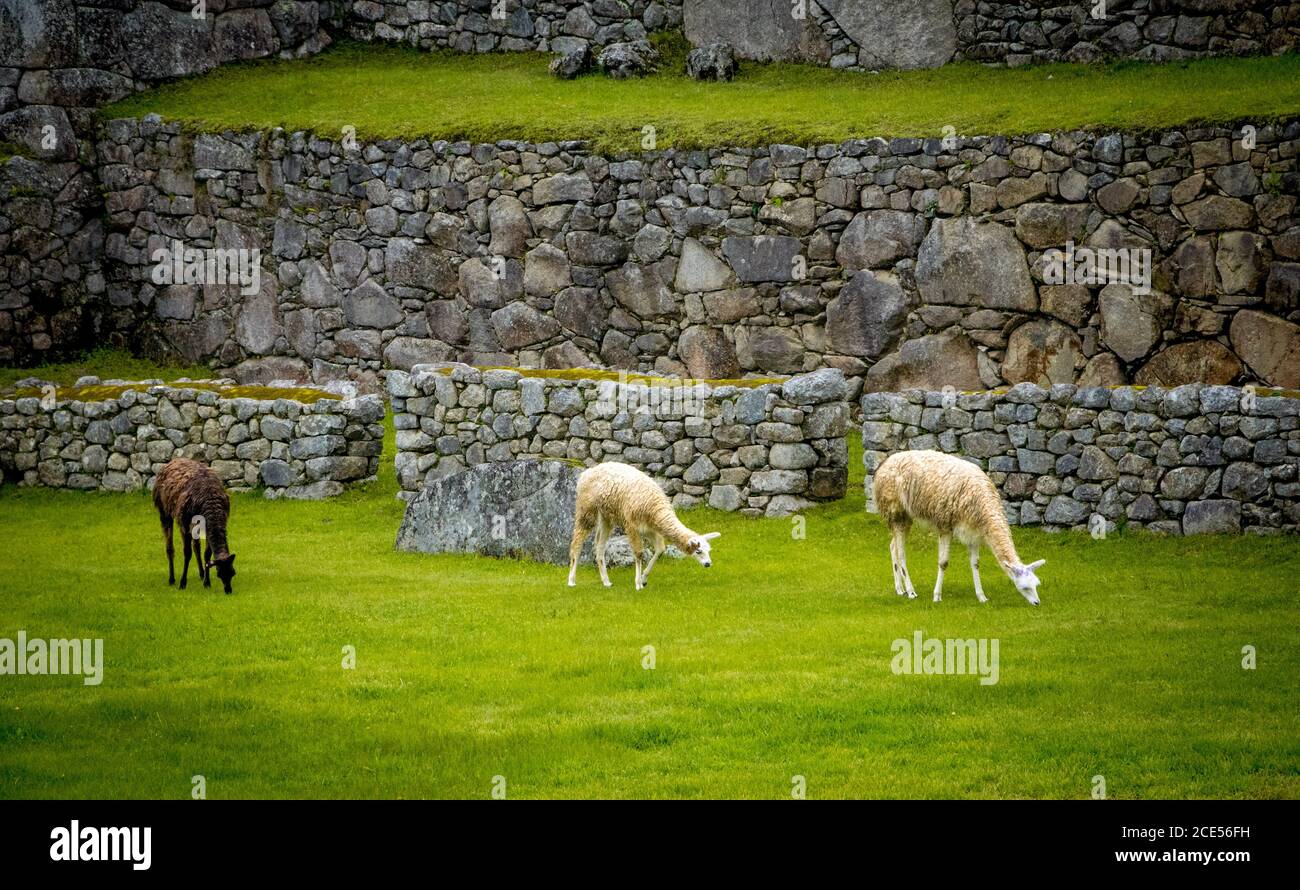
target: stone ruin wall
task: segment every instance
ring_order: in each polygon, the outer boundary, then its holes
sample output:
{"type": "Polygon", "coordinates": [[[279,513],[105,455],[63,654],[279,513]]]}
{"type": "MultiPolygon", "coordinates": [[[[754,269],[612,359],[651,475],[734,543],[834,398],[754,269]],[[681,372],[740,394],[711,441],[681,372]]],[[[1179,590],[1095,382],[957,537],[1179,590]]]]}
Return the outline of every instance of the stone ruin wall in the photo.
{"type": "Polygon", "coordinates": [[[411,373],[390,372],[387,383],[395,414],[398,482],[408,498],[433,481],[477,465],[529,459],[557,459],[588,466],[610,459],[634,465],[657,479],[679,508],[701,504],[749,515],[786,516],[817,502],[842,498],[847,486],[847,433],[850,411],[843,374],[832,368],[778,382],[745,387],[715,381],[686,386],[643,385],[607,380],[530,377],[512,369],[481,370],[460,364],[416,366],[411,373]]]}
{"type": "Polygon", "coordinates": [[[131,331],[136,348],[164,349],[232,371],[239,380],[349,380],[374,391],[381,370],[434,361],[537,368],[606,367],[712,379],[836,368],[868,390],[986,389],[1023,382],[1097,385],[1255,382],[1300,387],[1300,219],[1296,209],[1299,121],[1257,126],[1248,144],[1239,128],[1180,129],[1156,133],[1057,133],[1018,138],[866,139],[834,145],[658,152],[604,158],[575,143],[468,143],[381,141],[346,149],[338,141],[292,132],[183,134],[175,123],[130,119],[109,122],[95,148],[98,173],[107,190],[108,328],[131,331]],[[262,258],[261,289],[249,296],[232,287],[152,283],[153,253],[177,239],[192,247],[257,248],[262,258]],[[1078,248],[1147,252],[1151,292],[1121,282],[1047,283],[1044,254],[1072,243],[1078,248]]]}
{"type": "Polygon", "coordinates": [[[348,485],[375,479],[382,451],[384,404],[379,395],[324,399],[308,403],[286,398],[229,397],[179,382],[129,389],[118,396],[95,400],[27,396],[0,400],[0,481],[60,488],[124,492],[152,488],[155,476],[171,458],[188,457],[210,466],[231,492],[262,488],[267,497],[314,499],[340,494],[348,485]]]}
{"type": "Polygon", "coordinates": [[[1128,58],[1155,62],[1216,56],[1290,53],[1300,42],[1300,4],[1262,0],[1135,0],[1107,3],[1104,15],[1092,16],[1094,3],[1033,0],[1020,4],[949,0],[712,0],[508,0],[500,5],[492,0],[350,0],[346,29],[354,38],[465,52],[526,51],[565,53],[584,46],[597,49],[612,43],[644,39],[655,31],[682,29],[692,45],[728,42],[742,59],[796,61],[854,70],[931,68],[962,60],[1001,65],[1128,58]]]}
{"type": "Polygon", "coordinates": [[[985,468],[1001,492],[1010,523],[1054,529],[1085,529],[1100,537],[1122,526],[1169,534],[1294,532],[1300,524],[1300,402],[1293,394],[1226,386],[1084,388],[1061,384],[1046,388],[1024,383],[1003,391],[964,394],[918,391],[864,394],[861,401],[868,499],[872,474],[890,452],[929,448],[963,456],[985,468]]]}

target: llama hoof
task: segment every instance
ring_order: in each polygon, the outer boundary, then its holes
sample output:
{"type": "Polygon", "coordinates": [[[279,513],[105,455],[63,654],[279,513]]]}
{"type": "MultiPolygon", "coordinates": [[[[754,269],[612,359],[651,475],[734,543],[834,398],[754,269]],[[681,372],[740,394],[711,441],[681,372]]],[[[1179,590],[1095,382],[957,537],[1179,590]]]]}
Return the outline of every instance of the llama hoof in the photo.
{"type": "Polygon", "coordinates": [[[933,598],[933,602],[937,603],[942,601],[940,595],[936,594],[933,598]]]}
{"type": "Polygon", "coordinates": [[[913,599],[917,598],[917,594],[913,591],[909,591],[906,595],[908,599],[913,599]]]}
{"type": "Polygon", "coordinates": [[[612,582],[607,580],[603,581],[602,582],[603,586],[607,588],[612,587],[612,582]]]}

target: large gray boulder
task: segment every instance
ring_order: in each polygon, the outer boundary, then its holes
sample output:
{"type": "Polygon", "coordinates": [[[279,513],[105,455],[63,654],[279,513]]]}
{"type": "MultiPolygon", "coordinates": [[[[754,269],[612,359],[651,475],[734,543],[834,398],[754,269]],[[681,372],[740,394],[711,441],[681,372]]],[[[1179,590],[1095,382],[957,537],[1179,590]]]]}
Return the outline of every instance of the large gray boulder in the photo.
{"type": "Polygon", "coordinates": [[[906,341],[899,350],[884,357],[869,369],[864,380],[864,391],[873,392],[878,391],[895,392],[907,389],[941,390],[948,385],[960,391],[985,389],[979,376],[978,353],[973,343],[961,332],[947,331],[906,341]]]}
{"type": "Polygon", "coordinates": [[[902,333],[909,309],[909,298],[894,276],[887,273],[876,274],[865,270],[857,273],[828,305],[826,329],[831,350],[842,354],[865,358],[877,358],[894,347],[902,333]]]}
{"type": "Polygon", "coordinates": [[[1230,337],[1234,350],[1262,380],[1273,385],[1289,389],[1300,388],[1300,326],[1275,316],[1253,310],[1242,310],[1235,315],[1230,328],[1230,337]]]}
{"type": "MultiPolygon", "coordinates": [[[[126,59],[137,77],[152,80],[170,79],[204,72],[216,66],[220,61],[214,40],[213,31],[208,19],[195,20],[189,10],[172,9],[158,2],[145,2],[125,15],[122,21],[121,34],[126,59]]],[[[227,44],[239,44],[243,28],[233,27],[222,35],[227,44]]]]}
{"type": "MultiPolygon", "coordinates": [[[[429,483],[408,504],[396,540],[396,549],[408,552],[439,553],[471,553],[497,557],[521,558],[567,566],[576,500],[576,488],[581,469],[561,460],[524,460],[482,464],[429,483]]],[[[609,566],[630,565],[631,553],[625,538],[612,538],[606,555],[609,566]]],[[[585,542],[581,562],[592,563],[592,538],[585,542]]],[[[681,556],[671,547],[667,555],[681,556]]]]}
{"type": "Polygon", "coordinates": [[[791,0],[697,0],[683,5],[684,32],[687,38],[694,46],[705,46],[718,42],[729,44],[740,58],[759,60],[775,60],[825,62],[831,58],[830,46],[810,14],[798,20],[793,16],[791,0]]]}
{"type": "Polygon", "coordinates": [[[836,23],[860,48],[859,61],[864,67],[912,69],[938,67],[951,60],[956,50],[956,30],[952,0],[820,0],[819,5],[835,19],[836,23]]]}
{"type": "Polygon", "coordinates": [[[968,216],[936,220],[920,246],[915,274],[917,285],[924,301],[937,304],[982,306],[986,308],[1034,311],[1037,307],[1037,297],[1023,250],[1011,229],[995,222],[978,222],[968,216]]]}

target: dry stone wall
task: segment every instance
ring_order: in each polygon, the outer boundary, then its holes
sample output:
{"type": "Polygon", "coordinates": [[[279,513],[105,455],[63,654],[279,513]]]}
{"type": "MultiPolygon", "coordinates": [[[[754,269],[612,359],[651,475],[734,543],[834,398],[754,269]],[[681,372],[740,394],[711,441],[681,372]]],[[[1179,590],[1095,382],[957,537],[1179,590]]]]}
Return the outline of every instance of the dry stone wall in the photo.
{"type": "Polygon", "coordinates": [[[179,125],[149,119],[109,121],[97,146],[98,173],[107,190],[108,327],[133,331],[138,345],[228,367],[239,380],[346,379],[376,389],[379,370],[448,359],[483,366],[624,368],[699,379],[798,373],[833,366],[871,390],[983,389],[1022,382],[1098,385],[1256,382],[1300,387],[1300,180],[1296,159],[1300,122],[1162,132],[858,140],[832,145],[654,152],[605,158],[576,143],[382,141],[354,146],[300,132],[182,134],[179,125]],[[154,254],[180,240],[186,247],[259,249],[263,275],[256,295],[229,286],[153,283],[154,254]],[[1052,277],[1067,250],[1149,261],[1149,290],[1111,275],[1052,277]]]}
{"type": "Polygon", "coordinates": [[[226,62],[276,55],[307,55],[329,44],[324,22],[342,3],[307,0],[207,0],[205,17],[194,18],[191,0],[0,0],[0,363],[26,365],[75,353],[112,334],[100,325],[106,294],[104,260],[104,205],[89,157],[96,108],[168,79],[202,73],[226,62]]]}
{"type": "Polygon", "coordinates": [[[526,376],[515,370],[484,370],[454,365],[418,365],[409,373],[394,371],[387,376],[397,431],[397,469],[400,485],[408,497],[429,482],[480,464],[514,461],[522,458],[561,459],[589,465],[611,460],[632,464],[658,479],[678,507],[700,504],[753,515],[781,516],[797,511],[813,501],[839,499],[846,490],[849,407],[843,374],[833,368],[757,386],[736,386],[719,382],[669,386],[626,384],[617,381],[526,376]]]}
{"type": "Polygon", "coordinates": [[[888,454],[901,450],[932,449],[963,456],[985,469],[1001,491],[1010,523],[1059,529],[1080,527],[1100,536],[1122,525],[1171,534],[1295,532],[1300,517],[1300,400],[1289,394],[1227,386],[1133,387],[1108,388],[1021,384],[1004,391],[965,394],[915,391],[865,394],[861,400],[868,496],[874,471],[888,454]]]}
{"type": "Polygon", "coordinates": [[[527,51],[565,53],[584,48],[599,48],[613,43],[645,39],[651,32],[682,27],[682,0],[521,0],[460,0],[446,3],[435,0],[354,0],[347,31],[358,39],[398,42],[426,49],[450,49],[462,52],[527,51]]]}
{"type": "Polygon", "coordinates": [[[857,70],[932,68],[960,59],[1007,65],[1120,58],[1165,61],[1220,55],[1274,54],[1293,51],[1300,40],[1300,3],[1259,0],[1135,0],[1103,4],[1047,2],[999,3],[970,0],[680,0],[462,0],[351,0],[348,30],[354,37],[469,52],[518,51],[564,52],[640,38],[661,29],[682,27],[693,45],[728,42],[742,59],[799,61],[857,70]]]}
{"type": "MultiPolygon", "coordinates": [[[[339,494],[350,484],[375,479],[382,450],[384,403],[378,395],[324,399],[309,403],[283,398],[225,397],[211,390],[159,383],[103,400],[45,399],[36,396],[0,399],[0,475],[19,484],[88,490],[129,491],[152,487],[156,475],[172,457],[189,457],[209,465],[231,491],[264,488],[266,496],[313,499],[339,494]]],[[[99,384],[99,380],[85,379],[80,383],[99,384]]]]}

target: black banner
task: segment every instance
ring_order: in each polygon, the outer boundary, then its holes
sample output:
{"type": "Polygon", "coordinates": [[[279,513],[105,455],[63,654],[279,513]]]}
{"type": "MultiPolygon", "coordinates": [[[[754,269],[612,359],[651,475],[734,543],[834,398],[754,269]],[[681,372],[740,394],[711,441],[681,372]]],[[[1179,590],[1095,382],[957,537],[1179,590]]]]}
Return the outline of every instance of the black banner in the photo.
{"type": "Polygon", "coordinates": [[[1195,869],[1222,878],[1259,864],[1287,875],[1295,844],[1285,850],[1296,808],[1282,802],[960,801],[788,802],[781,806],[653,803],[568,805],[562,818],[547,808],[485,800],[474,806],[437,802],[100,802],[9,802],[0,807],[0,843],[7,871],[110,876],[128,880],[158,876],[211,878],[281,872],[299,877],[369,876],[475,861],[487,867],[533,864],[542,871],[582,872],[608,858],[630,857],[662,867],[706,857],[742,871],[766,871],[773,857],[782,865],[816,870],[835,860],[858,871],[906,868],[944,874],[1034,871],[1042,867],[1127,870],[1182,875],[1195,869]]]}

